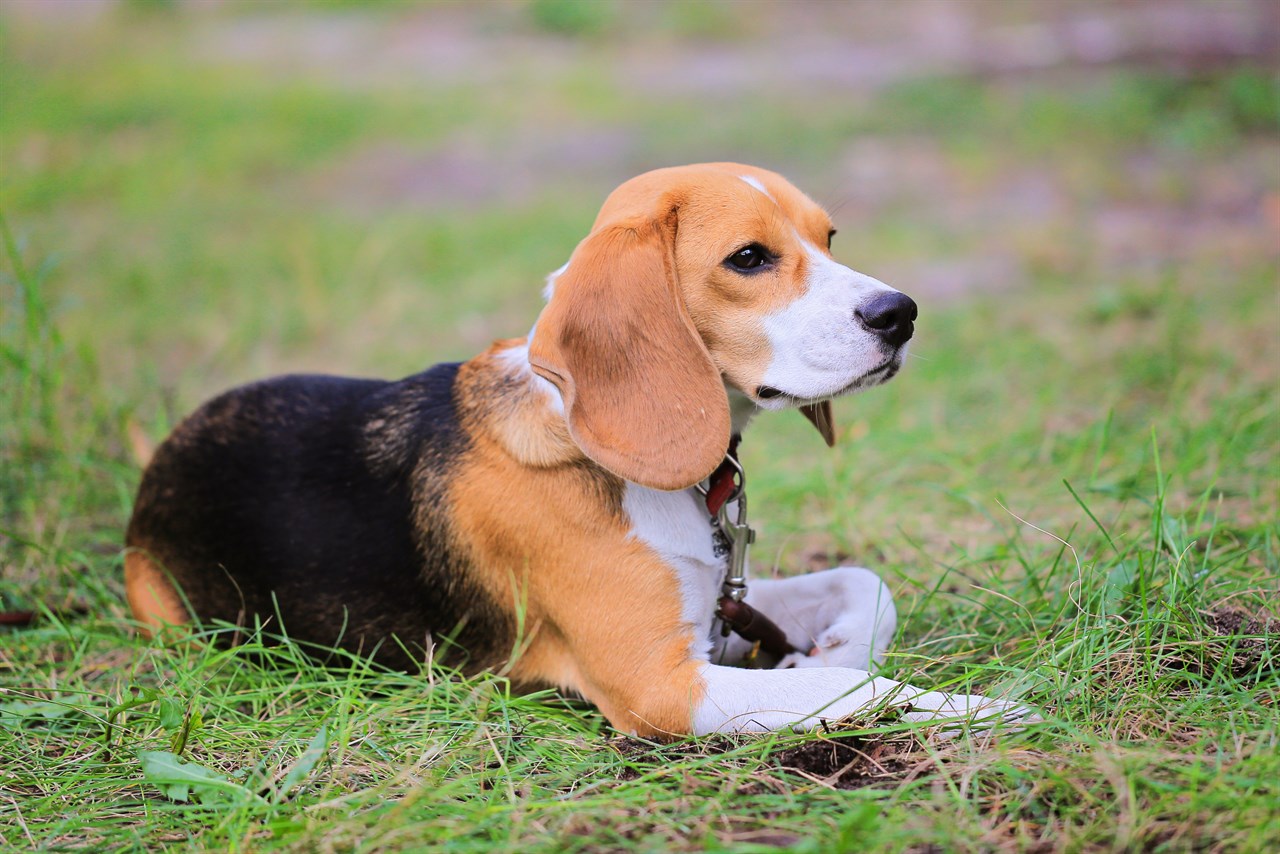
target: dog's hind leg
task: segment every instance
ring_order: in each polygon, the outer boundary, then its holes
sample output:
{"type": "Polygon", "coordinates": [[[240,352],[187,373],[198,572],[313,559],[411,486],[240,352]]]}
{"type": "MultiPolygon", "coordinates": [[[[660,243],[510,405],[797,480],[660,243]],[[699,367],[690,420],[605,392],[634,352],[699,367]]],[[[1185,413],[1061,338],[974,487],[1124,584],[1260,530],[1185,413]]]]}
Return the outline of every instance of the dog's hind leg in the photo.
{"type": "Polygon", "coordinates": [[[150,637],[167,625],[178,625],[188,622],[190,618],[168,575],[149,555],[138,549],[132,549],[125,555],[125,577],[126,595],[132,612],[143,635],[150,637]]]}

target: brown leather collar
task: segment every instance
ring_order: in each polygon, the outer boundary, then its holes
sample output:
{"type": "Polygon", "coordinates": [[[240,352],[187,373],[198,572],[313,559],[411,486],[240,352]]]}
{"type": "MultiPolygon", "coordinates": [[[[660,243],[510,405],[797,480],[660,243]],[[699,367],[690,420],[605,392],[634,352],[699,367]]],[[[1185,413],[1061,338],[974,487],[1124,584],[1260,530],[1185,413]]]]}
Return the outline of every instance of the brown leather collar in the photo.
{"type": "Polygon", "coordinates": [[[705,498],[707,508],[712,517],[716,517],[722,507],[741,486],[734,480],[740,466],[734,464],[737,459],[737,450],[741,436],[734,435],[731,439],[725,458],[710,476],[705,498]]]}

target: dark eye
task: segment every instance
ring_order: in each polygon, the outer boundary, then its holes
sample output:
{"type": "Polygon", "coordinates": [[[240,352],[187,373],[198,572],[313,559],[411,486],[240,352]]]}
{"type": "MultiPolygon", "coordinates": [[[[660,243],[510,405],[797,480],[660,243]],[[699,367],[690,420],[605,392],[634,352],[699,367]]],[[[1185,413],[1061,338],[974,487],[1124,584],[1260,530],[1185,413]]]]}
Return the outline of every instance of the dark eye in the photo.
{"type": "Polygon", "coordinates": [[[772,257],[765,248],[758,244],[751,244],[735,252],[725,259],[726,264],[740,271],[749,271],[757,269],[772,262],[772,257]]]}
{"type": "Polygon", "coordinates": [[[827,247],[830,252],[833,237],[837,234],[837,230],[833,228],[828,232],[827,243],[827,247]]]}

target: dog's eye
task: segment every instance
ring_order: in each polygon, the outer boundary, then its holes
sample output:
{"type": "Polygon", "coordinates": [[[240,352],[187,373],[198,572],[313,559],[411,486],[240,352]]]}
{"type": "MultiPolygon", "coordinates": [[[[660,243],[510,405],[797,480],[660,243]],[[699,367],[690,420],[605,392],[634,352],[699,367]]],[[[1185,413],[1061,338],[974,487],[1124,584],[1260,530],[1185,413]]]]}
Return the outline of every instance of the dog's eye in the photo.
{"type": "Polygon", "coordinates": [[[827,246],[829,252],[832,245],[832,241],[833,237],[837,234],[837,230],[833,228],[829,231],[827,238],[827,246]]]}
{"type": "Polygon", "coordinates": [[[757,269],[769,263],[773,260],[767,250],[759,244],[752,244],[733,253],[724,262],[739,271],[749,271],[757,269]]]}

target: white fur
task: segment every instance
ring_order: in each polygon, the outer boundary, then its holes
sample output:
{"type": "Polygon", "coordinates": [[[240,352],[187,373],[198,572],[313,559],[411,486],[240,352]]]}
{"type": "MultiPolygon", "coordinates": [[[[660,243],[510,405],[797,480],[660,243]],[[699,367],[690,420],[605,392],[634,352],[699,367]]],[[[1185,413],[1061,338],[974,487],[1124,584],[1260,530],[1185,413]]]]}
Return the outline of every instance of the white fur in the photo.
{"type": "MultiPolygon", "coordinates": [[[[772,669],[748,670],[709,661],[699,668],[705,691],[701,702],[693,709],[692,728],[695,734],[813,728],[822,720],[834,720],[892,705],[904,710],[903,719],[920,723],[955,717],[982,723],[1029,721],[1039,719],[1031,710],[1012,702],[975,695],[955,695],[930,691],[874,675],[869,669],[881,662],[896,629],[896,613],[889,590],[874,573],[859,567],[842,567],[792,578],[753,580],[746,601],[774,620],[793,644],[803,649],[784,658],[772,669]]],[[[741,662],[748,645],[735,635],[713,661],[741,662]]]]}
{"type": "Polygon", "coordinates": [[[716,556],[713,549],[712,526],[702,496],[694,489],[666,492],[628,483],[623,498],[623,508],[631,523],[630,535],[649,545],[677,575],[682,601],[682,617],[690,628],[692,640],[690,653],[693,658],[707,659],[712,652],[711,625],[726,567],[726,558],[716,556]]]}
{"type": "Polygon", "coordinates": [[[1030,711],[1013,703],[974,695],[954,695],[926,691],[857,669],[832,667],[808,669],[746,670],[707,663],[700,670],[705,683],[704,699],[694,710],[692,725],[695,734],[772,731],[788,727],[808,730],[823,720],[834,720],[889,705],[912,708],[903,714],[904,720],[925,722],[942,718],[965,718],[976,721],[998,719],[1009,721],[1032,718],[1030,711]]]}
{"type": "Polygon", "coordinates": [[[563,400],[559,390],[554,384],[533,372],[528,359],[529,350],[527,341],[532,339],[534,331],[532,328],[525,343],[499,351],[496,357],[506,363],[512,374],[527,381],[543,395],[548,405],[559,415],[564,416],[563,400]]]}
{"type": "Polygon", "coordinates": [[[740,180],[762,193],[772,201],[773,197],[759,180],[751,176],[741,175],[743,176],[739,176],[740,180]]]}
{"type": "Polygon", "coordinates": [[[713,614],[726,561],[714,555],[709,521],[701,496],[694,490],[664,492],[628,483],[622,506],[631,523],[630,535],[650,546],[676,574],[682,600],[682,617],[690,631],[690,657],[703,662],[699,671],[705,687],[703,699],[692,711],[692,732],[770,731],[786,727],[810,728],[823,719],[834,720],[889,704],[912,706],[903,719],[917,721],[963,717],[978,721],[994,717],[1014,720],[1029,713],[1015,704],[974,695],[952,695],[928,691],[872,675],[866,668],[880,661],[895,631],[896,614],[888,589],[876,575],[863,568],[845,567],[793,578],[752,581],[746,600],[774,619],[793,643],[814,653],[790,655],[773,670],[751,670],[711,663],[711,659],[741,661],[747,644],[736,636],[726,645],[711,637],[713,614]]]}
{"type": "Polygon", "coordinates": [[[566,261],[562,266],[549,274],[546,278],[543,293],[544,300],[550,301],[554,293],[556,280],[569,268],[570,261],[566,261]]]}
{"type": "MultiPolygon", "coordinates": [[[[861,567],[838,567],[833,569],[782,579],[751,579],[747,602],[770,617],[785,633],[790,641],[803,651],[786,656],[777,667],[846,667],[866,670],[881,663],[896,630],[896,611],[889,589],[875,573],[861,567]]],[[[721,662],[733,663],[746,652],[746,643],[735,636],[726,648],[721,662]]]]}
{"type": "Polygon", "coordinates": [[[726,394],[729,400],[731,424],[731,434],[736,435],[742,435],[759,408],[756,402],[738,389],[726,382],[725,387],[726,394]]]}
{"type": "Polygon", "coordinates": [[[762,408],[780,409],[795,405],[796,401],[818,400],[863,387],[861,379],[869,386],[879,382],[878,375],[866,376],[893,358],[901,358],[877,336],[864,328],[855,318],[855,310],[874,295],[897,292],[883,283],[835,262],[808,242],[802,241],[808,262],[808,273],[803,294],[779,311],[762,319],[774,355],[761,380],[763,384],[782,391],[787,396],[759,401],[762,408]]]}

